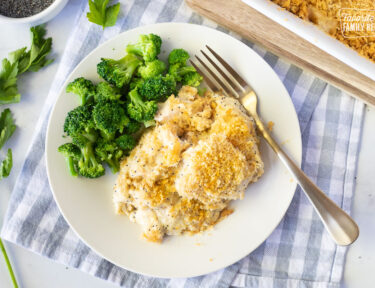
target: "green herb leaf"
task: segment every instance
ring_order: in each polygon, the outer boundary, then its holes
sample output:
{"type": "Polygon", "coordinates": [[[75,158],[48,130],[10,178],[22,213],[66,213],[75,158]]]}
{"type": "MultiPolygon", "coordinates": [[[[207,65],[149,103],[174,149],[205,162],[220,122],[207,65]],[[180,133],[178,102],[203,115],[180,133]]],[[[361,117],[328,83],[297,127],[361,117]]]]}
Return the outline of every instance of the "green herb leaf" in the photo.
{"type": "Polygon", "coordinates": [[[32,44],[30,50],[30,58],[28,70],[35,72],[41,68],[48,65],[54,61],[54,59],[46,59],[46,56],[51,52],[52,46],[52,37],[45,39],[44,37],[46,33],[45,25],[40,25],[35,27],[30,28],[32,35],[32,44]]]}
{"type": "Polygon", "coordinates": [[[18,63],[18,75],[30,70],[31,71],[36,72],[41,68],[53,62],[53,59],[46,59],[46,56],[51,52],[52,44],[52,38],[45,39],[46,32],[45,25],[38,25],[40,26],[30,27],[32,42],[29,52],[26,47],[17,50],[10,53],[8,58],[11,63],[18,63]]]}
{"type": "Polygon", "coordinates": [[[8,57],[10,62],[13,63],[17,63],[18,71],[17,75],[21,74],[26,71],[29,65],[30,54],[31,53],[26,51],[27,49],[27,47],[23,47],[10,53],[8,57]]]}
{"type": "Polygon", "coordinates": [[[14,120],[11,113],[10,109],[6,109],[1,113],[0,118],[0,149],[1,149],[7,140],[11,137],[14,132],[16,128],[16,125],[14,124],[14,120]]]}
{"type": "Polygon", "coordinates": [[[14,103],[20,102],[20,95],[18,91],[17,84],[18,66],[18,62],[11,63],[8,59],[3,59],[2,64],[2,68],[0,72],[0,105],[14,103]]]}
{"type": "Polygon", "coordinates": [[[120,3],[118,3],[108,7],[109,0],[89,0],[89,4],[90,12],[87,13],[87,17],[90,22],[94,23],[103,27],[103,29],[106,27],[114,26],[116,22],[120,8],[120,3]]]}
{"type": "Polygon", "coordinates": [[[10,149],[8,149],[6,158],[3,160],[0,166],[0,180],[9,176],[10,173],[13,165],[12,156],[12,150],[10,149]]]}
{"type": "Polygon", "coordinates": [[[15,103],[20,101],[20,95],[17,88],[17,76],[27,71],[31,71],[35,72],[53,62],[53,59],[46,59],[47,55],[51,52],[52,44],[52,38],[45,39],[46,30],[44,25],[41,25],[30,28],[32,36],[32,42],[30,50],[28,52],[26,47],[17,50],[9,53],[8,59],[3,59],[2,64],[2,69],[0,73],[0,105],[6,104],[15,103]]]}
{"type": "Polygon", "coordinates": [[[105,25],[103,26],[107,27],[114,26],[116,23],[119,11],[120,11],[120,3],[117,3],[117,4],[110,6],[107,8],[106,13],[105,25]]]}

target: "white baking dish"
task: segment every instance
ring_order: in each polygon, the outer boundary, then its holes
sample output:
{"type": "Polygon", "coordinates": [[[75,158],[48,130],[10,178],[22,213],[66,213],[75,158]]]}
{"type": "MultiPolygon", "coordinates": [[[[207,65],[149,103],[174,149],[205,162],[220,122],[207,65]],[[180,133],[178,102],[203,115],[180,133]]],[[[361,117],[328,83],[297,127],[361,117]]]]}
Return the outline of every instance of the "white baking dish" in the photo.
{"type": "Polygon", "coordinates": [[[281,8],[277,5],[268,0],[241,0],[244,2],[276,22],[295,33],[301,37],[345,63],[375,81],[375,63],[361,56],[355,51],[345,45],[317,28],[316,26],[311,23],[304,21],[293,14],[281,8]]]}

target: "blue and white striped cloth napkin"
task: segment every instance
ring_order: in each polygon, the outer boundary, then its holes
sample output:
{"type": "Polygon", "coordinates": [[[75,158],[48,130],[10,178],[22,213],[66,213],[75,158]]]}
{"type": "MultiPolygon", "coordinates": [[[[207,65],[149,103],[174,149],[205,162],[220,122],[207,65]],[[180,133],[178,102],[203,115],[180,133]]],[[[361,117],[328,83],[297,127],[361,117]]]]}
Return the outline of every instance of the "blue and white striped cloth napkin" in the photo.
{"type": "MultiPolygon", "coordinates": [[[[74,30],[68,43],[46,103],[37,125],[36,134],[20,175],[14,189],[1,233],[3,238],[54,260],[126,287],[280,287],[337,287],[342,277],[346,248],[337,247],[329,237],[305,196],[298,189],[291,205],[284,219],[268,239],[259,248],[236,264],[208,275],[187,279],[159,279],[142,276],[119,268],[98,256],[83,243],[79,239],[69,227],[60,213],[52,196],[46,174],[44,147],[46,128],[48,117],[59,91],[67,76],[80,61],[99,44],[121,32],[138,26],[158,22],[188,22],[210,26],[232,34],[228,31],[192,12],[182,0],[121,0],[122,17],[118,19],[117,26],[103,30],[99,27],[88,22],[86,18],[87,1],[83,1],[74,30]]],[[[331,86],[296,67],[280,60],[274,55],[243,40],[264,58],[280,77],[290,94],[299,117],[303,140],[303,169],[335,202],[349,212],[353,196],[356,168],[364,105],[331,86]]]]}

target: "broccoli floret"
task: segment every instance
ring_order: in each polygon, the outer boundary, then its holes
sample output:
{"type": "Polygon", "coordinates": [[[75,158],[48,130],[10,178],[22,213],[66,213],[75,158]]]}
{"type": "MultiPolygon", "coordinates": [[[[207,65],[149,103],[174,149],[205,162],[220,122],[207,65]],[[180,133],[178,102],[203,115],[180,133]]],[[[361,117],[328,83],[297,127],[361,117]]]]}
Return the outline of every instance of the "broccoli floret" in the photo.
{"type": "Polygon", "coordinates": [[[175,78],[175,80],[181,82],[183,79],[184,75],[188,74],[189,73],[196,72],[195,68],[191,66],[183,66],[179,64],[174,64],[169,67],[169,71],[168,71],[171,76],[175,78]]]}
{"type": "Polygon", "coordinates": [[[188,52],[183,49],[175,49],[170,52],[168,60],[169,64],[169,69],[168,73],[175,78],[176,81],[180,82],[184,85],[194,86],[195,87],[199,86],[203,79],[201,75],[198,73],[194,67],[185,65],[187,61],[190,57],[188,52]]]}
{"type": "Polygon", "coordinates": [[[184,85],[188,85],[194,87],[195,87],[199,86],[203,79],[203,78],[199,73],[195,72],[188,72],[190,73],[186,73],[183,77],[182,84],[184,85]]]}
{"type": "Polygon", "coordinates": [[[139,122],[133,121],[129,121],[128,125],[125,128],[125,132],[128,134],[133,134],[137,132],[138,132],[141,127],[141,124],[139,122]]]}
{"type": "Polygon", "coordinates": [[[87,104],[83,106],[79,106],[73,110],[69,112],[65,120],[64,126],[64,130],[68,135],[72,137],[73,143],[75,145],[79,148],[81,156],[77,162],[76,168],[77,168],[79,174],[85,177],[91,178],[95,178],[104,175],[104,169],[100,163],[96,160],[93,150],[93,145],[96,141],[97,137],[95,130],[95,125],[94,121],[92,117],[92,105],[87,104]]]}
{"type": "Polygon", "coordinates": [[[128,125],[129,119],[126,115],[124,109],[118,101],[99,101],[95,106],[92,112],[93,117],[96,128],[100,130],[102,137],[106,139],[106,140],[110,140],[114,139],[116,131],[122,132],[124,128],[128,125]]]}
{"type": "Polygon", "coordinates": [[[139,78],[134,77],[130,83],[129,87],[131,91],[132,90],[135,88],[138,88],[143,84],[144,80],[145,79],[139,78]]]}
{"type": "Polygon", "coordinates": [[[80,148],[81,153],[81,157],[78,162],[78,171],[80,175],[89,178],[96,178],[101,176],[105,174],[105,170],[103,166],[99,162],[94,152],[93,146],[94,142],[85,137],[81,135],[76,135],[72,137],[74,145],[80,148]]]}
{"type": "Polygon", "coordinates": [[[164,62],[157,59],[150,62],[146,62],[145,66],[140,66],[138,69],[138,73],[141,78],[145,79],[149,78],[154,77],[161,74],[166,70],[166,66],[164,62]]]}
{"type": "Polygon", "coordinates": [[[115,142],[110,141],[110,142],[102,138],[101,138],[97,141],[95,150],[96,156],[97,154],[100,159],[100,160],[106,162],[110,168],[113,174],[117,173],[119,170],[120,164],[119,162],[123,155],[123,151],[119,148],[115,142]]]}
{"type": "Polygon", "coordinates": [[[194,67],[190,66],[182,66],[179,64],[174,64],[169,67],[169,74],[176,79],[176,81],[180,82],[184,85],[188,85],[196,87],[200,85],[201,81],[203,80],[202,76],[198,73],[194,67]]]}
{"type": "Polygon", "coordinates": [[[94,129],[95,128],[95,124],[92,117],[92,106],[90,103],[85,105],[76,107],[76,108],[70,111],[65,119],[64,127],[64,131],[67,135],[72,137],[76,135],[82,135],[91,140],[91,141],[95,141],[96,137],[96,133],[94,129]]]}
{"type": "Polygon", "coordinates": [[[117,88],[121,88],[125,85],[129,84],[133,75],[138,67],[142,62],[134,54],[129,54],[119,60],[110,59],[106,59],[102,58],[102,60],[97,66],[97,73],[105,80],[109,83],[117,87],[117,88]]]}
{"type": "Polygon", "coordinates": [[[164,101],[172,94],[176,93],[176,83],[173,77],[168,75],[164,77],[163,76],[159,76],[152,78],[146,79],[139,89],[139,93],[145,100],[149,100],[164,101]]]}
{"type": "Polygon", "coordinates": [[[86,79],[82,77],[78,78],[77,77],[74,81],[69,83],[66,88],[66,92],[69,93],[73,93],[79,96],[80,104],[81,105],[83,105],[94,97],[95,93],[95,86],[91,81],[86,79]]]}
{"type": "Polygon", "coordinates": [[[127,45],[126,50],[128,53],[132,53],[136,55],[141,56],[144,60],[145,62],[149,62],[157,58],[157,57],[160,52],[160,50],[162,42],[161,38],[157,35],[153,34],[149,34],[147,35],[140,35],[139,38],[138,42],[135,44],[131,44],[127,45]]]}
{"type": "Polygon", "coordinates": [[[127,106],[127,111],[129,116],[133,119],[139,122],[145,122],[151,120],[153,120],[153,118],[158,108],[157,103],[154,101],[143,101],[137,90],[137,88],[131,90],[128,95],[130,100],[130,101],[127,106]]]}
{"type": "Polygon", "coordinates": [[[120,100],[121,96],[122,96],[120,91],[118,88],[111,86],[109,83],[105,82],[101,82],[97,85],[96,90],[95,101],[108,100],[114,101],[116,100],[120,100]]]}
{"type": "Polygon", "coordinates": [[[125,134],[123,135],[122,135],[116,139],[116,143],[121,149],[126,151],[130,151],[136,146],[136,142],[134,138],[132,136],[125,134]]]}
{"type": "Polygon", "coordinates": [[[66,143],[58,147],[58,152],[62,153],[65,158],[69,171],[72,176],[78,176],[77,169],[78,162],[81,157],[81,153],[79,148],[75,145],[71,143],[66,143]]]}
{"type": "Polygon", "coordinates": [[[170,53],[168,59],[169,66],[170,65],[179,64],[182,66],[186,66],[186,63],[190,56],[187,51],[186,51],[183,49],[173,49],[170,53]]]}

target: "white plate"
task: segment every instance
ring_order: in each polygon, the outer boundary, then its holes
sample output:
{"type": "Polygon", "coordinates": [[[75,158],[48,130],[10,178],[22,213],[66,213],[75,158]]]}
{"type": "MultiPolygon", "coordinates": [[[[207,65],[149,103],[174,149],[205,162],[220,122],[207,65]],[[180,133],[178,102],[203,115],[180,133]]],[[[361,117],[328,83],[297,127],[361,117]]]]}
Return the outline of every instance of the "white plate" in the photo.
{"type": "MultiPolygon", "coordinates": [[[[63,157],[57,152],[57,147],[67,140],[62,138],[64,120],[67,112],[77,106],[76,97],[65,93],[65,84],[58,98],[49,120],[46,143],[47,170],[50,183],[55,199],[66,220],[83,241],[97,253],[111,262],[128,270],[147,275],[159,277],[190,277],[205,274],[227,266],[239,260],[254,250],[266,239],[279,223],[288,208],[294,194],[296,184],[272,151],[263,142],[261,146],[262,157],[265,163],[265,172],[260,181],[249,186],[244,200],[233,202],[234,213],[214,227],[211,231],[193,236],[181,236],[169,237],[161,244],[150,243],[141,238],[141,229],[135,224],[130,222],[126,216],[115,215],[112,203],[112,186],[116,178],[108,170],[106,176],[93,180],[71,177],[68,173],[63,157]]],[[[278,77],[262,58],[244,44],[228,35],[206,27],[191,24],[165,23],[136,28],[123,33],[105,43],[93,51],[81,62],[67,79],[67,83],[81,76],[97,82],[96,66],[101,57],[112,58],[123,57],[126,44],[137,40],[139,34],[152,32],[161,36],[163,41],[161,58],[165,59],[172,48],[183,47],[193,55],[208,44],[220,54],[254,87],[260,98],[260,113],[265,121],[273,121],[275,125],[273,133],[277,139],[295,160],[300,164],[301,158],[301,139],[299,125],[295,110],[288,93],[278,77]]]]}

